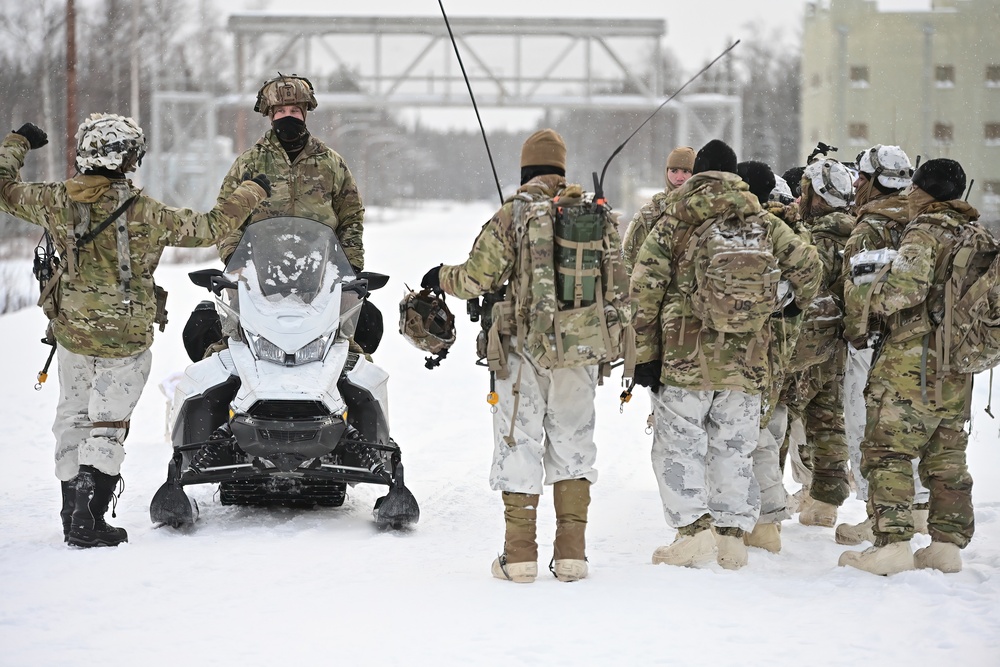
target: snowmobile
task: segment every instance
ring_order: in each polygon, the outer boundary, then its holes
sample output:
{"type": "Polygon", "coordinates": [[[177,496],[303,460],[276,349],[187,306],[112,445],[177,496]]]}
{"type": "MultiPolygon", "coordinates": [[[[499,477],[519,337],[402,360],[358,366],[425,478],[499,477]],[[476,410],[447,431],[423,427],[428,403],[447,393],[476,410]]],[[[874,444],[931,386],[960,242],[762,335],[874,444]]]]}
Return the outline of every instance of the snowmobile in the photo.
{"type": "Polygon", "coordinates": [[[189,273],[192,282],[213,292],[222,330],[230,333],[228,347],[188,366],[175,391],[170,418],[173,449],[166,480],[153,497],[149,511],[153,523],[178,527],[193,524],[199,516],[198,504],[185,493],[184,486],[217,482],[222,505],[307,507],[343,505],[348,484],[368,483],[388,486],[388,493],[377,500],[372,513],[378,527],[399,529],[418,522],[418,503],[405,485],[400,449],[388,431],[387,373],[358,352],[352,341],[368,292],[385,285],[389,276],[353,270],[333,229],[315,221],[293,217],[275,217],[248,224],[240,242],[223,270],[209,269],[189,273]]]}

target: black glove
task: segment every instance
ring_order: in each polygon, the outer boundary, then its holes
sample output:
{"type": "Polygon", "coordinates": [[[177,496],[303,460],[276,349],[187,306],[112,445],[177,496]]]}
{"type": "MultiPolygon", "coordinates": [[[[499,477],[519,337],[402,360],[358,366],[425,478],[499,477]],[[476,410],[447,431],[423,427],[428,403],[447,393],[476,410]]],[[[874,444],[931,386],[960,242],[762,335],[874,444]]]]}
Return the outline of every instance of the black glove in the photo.
{"type": "Polygon", "coordinates": [[[265,191],[266,197],[270,197],[272,193],[270,181],[266,175],[261,173],[244,180],[249,180],[257,184],[265,191]]]}
{"type": "Polygon", "coordinates": [[[28,141],[30,149],[37,149],[45,146],[48,142],[47,133],[32,123],[26,123],[13,132],[23,137],[28,141]]]}
{"type": "Polygon", "coordinates": [[[439,274],[442,265],[439,265],[429,270],[423,277],[421,281],[421,287],[427,289],[440,289],[440,283],[439,274]]]}
{"type": "Polygon", "coordinates": [[[647,387],[656,394],[661,386],[660,378],[662,367],[661,361],[656,360],[637,364],[634,371],[633,378],[637,385],[647,387]]]}
{"type": "Polygon", "coordinates": [[[803,312],[793,299],[788,305],[786,305],[782,311],[772,314],[772,318],[788,319],[793,318],[799,315],[803,312]]]}

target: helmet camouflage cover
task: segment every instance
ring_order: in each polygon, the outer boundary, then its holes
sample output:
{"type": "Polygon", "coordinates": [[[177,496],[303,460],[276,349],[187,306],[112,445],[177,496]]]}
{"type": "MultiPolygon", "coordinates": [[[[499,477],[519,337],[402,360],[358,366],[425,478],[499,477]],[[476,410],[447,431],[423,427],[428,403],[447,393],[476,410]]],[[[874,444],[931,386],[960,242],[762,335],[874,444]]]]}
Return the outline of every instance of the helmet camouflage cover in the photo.
{"type": "Polygon", "coordinates": [[[455,318],[445,303],[443,293],[426,289],[419,292],[409,291],[400,302],[400,332],[406,340],[419,349],[437,356],[427,358],[425,365],[429,368],[437,366],[456,340],[455,318]]]}
{"type": "Polygon", "coordinates": [[[281,75],[279,72],[279,76],[265,82],[258,92],[257,99],[254,110],[268,117],[275,106],[294,105],[301,106],[305,112],[311,111],[317,107],[317,101],[314,94],[314,88],[309,80],[295,75],[281,75]]]}
{"type": "Polygon", "coordinates": [[[115,171],[127,172],[135,169],[140,163],[146,151],[146,144],[142,128],[131,118],[113,114],[94,113],[81,123],[76,134],[77,149],[76,166],[82,173],[95,168],[104,168],[115,171]]]}

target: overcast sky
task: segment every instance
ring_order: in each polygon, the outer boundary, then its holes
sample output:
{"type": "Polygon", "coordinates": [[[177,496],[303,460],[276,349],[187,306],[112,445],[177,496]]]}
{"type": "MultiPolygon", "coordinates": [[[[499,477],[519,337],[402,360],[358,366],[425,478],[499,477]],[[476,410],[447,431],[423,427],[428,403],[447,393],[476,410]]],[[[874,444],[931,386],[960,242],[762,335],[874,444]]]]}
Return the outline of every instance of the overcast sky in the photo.
{"type": "MultiPolygon", "coordinates": [[[[750,25],[757,23],[781,29],[789,43],[797,44],[806,0],[544,0],[503,0],[497,3],[486,0],[444,0],[444,7],[449,16],[489,16],[512,17],[527,16],[597,18],[664,18],[667,23],[666,43],[678,56],[686,70],[697,70],[734,40],[746,37],[750,25]]],[[[437,0],[366,0],[360,3],[324,0],[215,0],[219,7],[231,11],[262,9],[287,13],[318,13],[380,16],[441,15],[437,0]]],[[[931,0],[879,0],[880,9],[887,10],[928,8],[931,0]]]]}

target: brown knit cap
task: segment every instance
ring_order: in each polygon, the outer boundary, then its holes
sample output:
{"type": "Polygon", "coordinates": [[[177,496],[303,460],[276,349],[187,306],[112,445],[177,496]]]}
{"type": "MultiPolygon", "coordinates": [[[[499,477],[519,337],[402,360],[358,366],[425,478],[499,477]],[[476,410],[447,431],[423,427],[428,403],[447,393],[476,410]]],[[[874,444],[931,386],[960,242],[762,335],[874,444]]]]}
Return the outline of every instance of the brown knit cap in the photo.
{"type": "Polygon", "coordinates": [[[692,172],[696,154],[693,147],[676,147],[668,156],[664,174],[668,187],[672,185],[666,175],[670,169],[684,169],[692,172]]]}
{"type": "Polygon", "coordinates": [[[522,146],[520,162],[520,167],[533,166],[551,166],[566,170],[566,146],[561,136],[552,129],[544,129],[536,132],[529,137],[522,146]]]}

